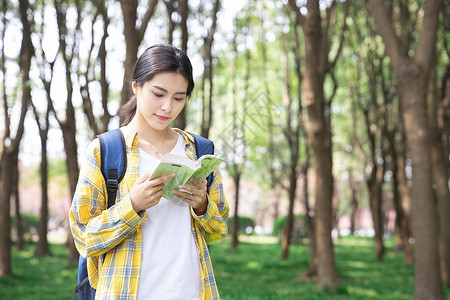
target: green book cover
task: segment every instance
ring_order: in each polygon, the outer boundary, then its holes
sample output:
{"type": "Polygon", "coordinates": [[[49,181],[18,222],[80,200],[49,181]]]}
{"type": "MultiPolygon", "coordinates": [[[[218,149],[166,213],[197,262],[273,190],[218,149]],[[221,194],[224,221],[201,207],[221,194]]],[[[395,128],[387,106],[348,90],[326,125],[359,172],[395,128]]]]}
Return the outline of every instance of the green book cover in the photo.
{"type": "Polygon", "coordinates": [[[224,160],[214,155],[203,155],[196,161],[190,160],[189,158],[169,153],[162,157],[159,164],[148,180],[150,180],[172,173],[176,174],[176,176],[165,182],[164,192],[163,197],[169,200],[173,199],[174,195],[171,190],[178,190],[179,185],[186,185],[195,186],[189,182],[188,182],[191,177],[201,182],[207,178],[224,160]]]}

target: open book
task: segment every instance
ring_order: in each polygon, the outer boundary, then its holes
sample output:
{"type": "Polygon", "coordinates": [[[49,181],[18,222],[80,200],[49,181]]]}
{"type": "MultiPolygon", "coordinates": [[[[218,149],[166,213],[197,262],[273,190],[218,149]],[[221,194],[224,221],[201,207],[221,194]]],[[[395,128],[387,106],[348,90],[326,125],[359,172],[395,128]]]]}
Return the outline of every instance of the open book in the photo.
{"type": "Polygon", "coordinates": [[[173,172],[176,176],[166,181],[165,184],[163,197],[169,200],[173,199],[174,195],[171,190],[178,190],[178,185],[186,185],[195,186],[188,181],[191,177],[201,182],[207,178],[224,160],[214,155],[202,155],[196,162],[186,157],[185,157],[169,153],[162,157],[159,164],[148,180],[151,180],[173,172]]]}

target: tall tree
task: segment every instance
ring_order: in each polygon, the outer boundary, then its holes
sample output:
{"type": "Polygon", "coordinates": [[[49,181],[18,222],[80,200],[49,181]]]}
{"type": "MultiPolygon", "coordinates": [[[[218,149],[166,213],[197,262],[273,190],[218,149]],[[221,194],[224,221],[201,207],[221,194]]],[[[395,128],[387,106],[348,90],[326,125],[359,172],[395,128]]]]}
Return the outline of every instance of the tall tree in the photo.
{"type": "MultiPolygon", "coordinates": [[[[91,2],[95,7],[95,12],[91,24],[91,33],[90,31],[91,42],[84,68],[84,72],[78,72],[83,109],[88,121],[88,123],[94,135],[95,136],[108,130],[108,126],[112,116],[108,107],[108,98],[109,82],[106,74],[107,68],[107,60],[106,41],[109,35],[108,32],[110,21],[106,8],[107,4],[105,0],[95,0],[91,2]],[[100,86],[101,91],[99,100],[102,108],[102,112],[98,118],[94,113],[93,104],[97,97],[91,97],[90,86],[96,81],[100,86]],[[98,47],[96,44],[94,30],[98,17],[101,17],[101,23],[103,28],[103,32],[98,47]],[[98,77],[96,70],[98,67],[100,71],[98,77]]],[[[87,18],[84,18],[85,23],[87,18]]],[[[80,61],[80,64],[84,63],[80,61]]]]}
{"type": "Polygon", "coordinates": [[[41,201],[40,216],[38,232],[39,239],[36,247],[35,254],[38,256],[51,255],[47,237],[48,229],[48,163],[47,152],[48,132],[50,128],[50,124],[49,119],[50,111],[48,105],[43,117],[41,117],[32,98],[31,105],[38,128],[40,137],[41,147],[40,178],[41,176],[41,201]]]}
{"type": "MultiPolygon", "coordinates": [[[[384,215],[382,202],[383,196],[382,192],[386,163],[385,138],[387,129],[386,118],[386,104],[380,92],[383,79],[382,71],[383,61],[383,56],[377,55],[376,51],[369,50],[377,48],[372,45],[367,45],[365,57],[359,57],[364,61],[368,76],[369,100],[364,103],[359,99],[365,99],[362,97],[357,100],[363,113],[366,125],[365,129],[368,140],[368,149],[367,154],[362,150],[363,146],[358,143],[359,139],[356,139],[355,147],[362,154],[362,162],[366,171],[366,180],[368,191],[370,207],[375,234],[374,238],[376,253],[376,258],[379,260],[383,258],[385,248],[383,243],[384,229],[384,215]]],[[[355,95],[360,95],[359,90],[355,95]]]]}
{"type": "MultiPolygon", "coordinates": [[[[202,112],[201,135],[206,138],[209,136],[209,132],[212,125],[213,115],[213,62],[213,55],[212,50],[217,24],[217,17],[220,7],[220,0],[216,0],[211,14],[212,21],[211,26],[207,28],[207,32],[203,39],[203,45],[201,51],[203,60],[204,70],[201,80],[202,106],[202,112]]],[[[205,22],[203,22],[202,26],[206,26],[205,22]]]]}
{"type": "MultiPolygon", "coordinates": [[[[22,22],[22,42],[18,60],[19,64],[19,74],[21,90],[21,103],[20,116],[15,135],[13,136],[11,130],[10,100],[4,88],[3,98],[5,134],[2,138],[2,150],[0,160],[0,260],[0,277],[11,275],[11,247],[10,224],[10,199],[12,192],[12,174],[18,170],[18,162],[15,158],[19,150],[20,143],[24,132],[24,122],[25,118],[31,98],[30,79],[30,75],[31,61],[34,54],[31,39],[31,25],[28,16],[30,6],[28,0],[19,1],[19,8],[20,18],[22,22]]],[[[5,88],[5,79],[7,70],[4,47],[5,43],[5,32],[7,25],[6,14],[8,10],[7,5],[7,1],[2,1],[3,15],[2,20],[4,25],[2,33],[2,62],[1,66],[4,80],[3,85],[5,88]]]]}
{"type": "MultiPolygon", "coordinates": [[[[450,23],[448,5],[446,11],[448,17],[443,16],[443,36],[442,41],[443,47],[442,56],[447,62],[444,73],[438,80],[440,83],[440,89],[438,92],[437,112],[439,117],[438,122],[439,133],[441,134],[441,139],[437,136],[434,137],[434,141],[438,143],[442,143],[441,152],[435,152],[434,158],[439,167],[443,167],[446,165],[440,163],[439,158],[443,161],[447,160],[447,178],[450,178],[450,92],[450,45],[449,40],[450,34],[450,23]]],[[[441,275],[444,284],[450,284],[450,245],[448,231],[445,235],[441,228],[449,228],[450,226],[441,223],[440,240],[441,275]]],[[[445,195],[446,191],[444,189],[449,185],[443,185],[445,180],[443,175],[440,180],[439,189],[444,197],[440,197],[439,203],[440,221],[447,222],[450,218],[448,215],[450,211],[443,206],[449,205],[448,196],[446,201],[445,195]],[[441,215],[446,212],[448,216],[441,215]]],[[[436,151],[440,151],[437,147],[436,151]]]]}
{"type": "Polygon", "coordinates": [[[240,181],[244,165],[241,160],[241,156],[245,153],[240,146],[243,140],[240,140],[241,128],[238,128],[240,119],[238,116],[238,106],[237,79],[236,81],[237,73],[237,63],[238,59],[237,38],[238,31],[236,21],[236,15],[233,21],[233,29],[232,50],[233,56],[231,66],[231,86],[232,108],[232,130],[231,134],[232,138],[231,148],[229,152],[231,153],[231,161],[229,164],[230,173],[233,179],[235,191],[233,221],[231,232],[231,247],[234,251],[238,246],[239,241],[238,237],[239,223],[239,210],[240,188],[240,181]]]}
{"type": "Polygon", "coordinates": [[[423,19],[421,23],[418,43],[415,50],[406,48],[401,42],[393,26],[393,22],[387,11],[385,1],[381,0],[370,0],[370,6],[379,32],[385,44],[394,72],[397,76],[400,101],[408,146],[410,151],[412,166],[412,191],[411,220],[413,233],[415,240],[415,259],[414,263],[415,271],[414,299],[444,299],[443,287],[440,275],[438,240],[439,229],[438,224],[437,203],[433,196],[432,166],[430,145],[431,137],[427,116],[426,101],[427,84],[435,52],[439,22],[439,17],[443,4],[442,0],[428,0],[423,5],[423,19]]]}
{"type": "Polygon", "coordinates": [[[444,284],[450,283],[450,197],[449,186],[448,165],[441,163],[446,160],[442,139],[443,135],[443,131],[439,123],[442,123],[441,117],[440,100],[438,95],[437,76],[436,68],[432,68],[429,78],[427,97],[427,109],[430,131],[431,156],[433,180],[434,196],[436,196],[439,215],[439,247],[440,263],[441,279],[444,284]]]}
{"type": "MultiPolygon", "coordinates": [[[[70,0],[55,0],[54,5],[56,13],[56,21],[58,26],[59,52],[64,64],[64,77],[66,85],[65,113],[64,117],[60,117],[53,104],[55,102],[49,93],[51,89],[48,89],[47,94],[48,104],[61,129],[66,157],[66,164],[69,183],[70,195],[72,200],[75,191],[79,173],[77,146],[76,137],[77,129],[75,115],[75,108],[73,103],[74,89],[74,85],[72,77],[73,69],[77,68],[76,64],[79,54],[79,36],[82,18],[81,17],[81,4],[79,0],[75,1],[76,16],[75,27],[69,29],[66,22],[67,16],[67,10],[71,7],[70,0]]],[[[68,229],[68,237],[67,244],[69,248],[68,264],[74,264],[78,259],[78,253],[75,246],[71,232],[68,229]]]]}
{"type": "Polygon", "coordinates": [[[130,94],[130,89],[134,66],[137,59],[138,49],[143,39],[150,20],[154,14],[158,1],[156,0],[152,0],[148,1],[147,7],[141,20],[138,19],[137,12],[139,4],[139,0],[119,0],[122,9],[124,34],[126,46],[126,56],[123,64],[124,66],[124,71],[123,84],[121,92],[121,104],[125,103],[129,100],[130,94]]]}
{"type": "Polygon", "coordinates": [[[349,0],[345,2],[346,10],[338,48],[335,58],[330,60],[329,54],[331,45],[331,18],[336,12],[337,1],[332,1],[325,11],[326,17],[322,19],[319,0],[307,0],[306,5],[306,14],[302,14],[296,0],[288,0],[289,4],[296,14],[297,23],[302,27],[305,41],[305,71],[303,81],[303,86],[306,97],[306,104],[308,115],[308,134],[313,152],[315,175],[317,179],[316,184],[315,224],[318,259],[318,278],[317,282],[318,288],[327,288],[334,291],[338,285],[338,276],[336,268],[333,243],[331,238],[332,224],[332,206],[333,186],[332,163],[332,146],[329,113],[330,105],[325,98],[324,89],[325,76],[330,75],[334,79],[332,71],[341,52],[346,28],[346,20],[349,0]]]}
{"type": "MultiPolygon", "coordinates": [[[[31,99],[30,103],[38,129],[40,138],[41,148],[40,176],[41,182],[41,203],[38,233],[39,239],[37,245],[36,243],[35,255],[40,256],[51,255],[50,249],[47,236],[48,232],[48,201],[48,163],[47,150],[48,134],[50,127],[50,117],[51,109],[48,100],[45,106],[46,108],[44,113],[38,111],[38,107],[42,107],[42,101],[37,101],[37,99],[31,99]]],[[[35,31],[37,34],[39,42],[37,49],[35,49],[35,57],[39,70],[39,76],[48,95],[50,96],[51,80],[46,81],[46,67],[48,64],[44,50],[43,44],[44,30],[46,19],[45,9],[46,7],[44,3],[42,3],[40,12],[41,18],[40,24],[35,24],[35,31]]],[[[53,74],[53,64],[51,65],[49,74],[53,74]]]]}
{"type": "MultiPolygon", "coordinates": [[[[187,53],[187,49],[189,36],[187,29],[187,21],[189,14],[189,7],[188,0],[164,0],[167,10],[169,19],[168,34],[168,42],[173,45],[173,36],[176,26],[179,25],[181,32],[181,49],[187,53]]],[[[185,129],[186,125],[186,111],[187,107],[185,106],[178,116],[173,125],[175,128],[185,129]]]]}
{"type": "MultiPolygon", "coordinates": [[[[288,180],[288,186],[284,188],[287,190],[289,199],[288,212],[285,229],[282,238],[282,253],[281,257],[284,259],[288,258],[294,222],[294,206],[297,192],[298,178],[301,171],[299,167],[300,159],[300,149],[301,135],[304,129],[302,103],[302,93],[300,89],[297,89],[296,94],[292,92],[290,56],[292,51],[295,58],[295,80],[300,87],[302,80],[302,69],[301,71],[302,61],[300,51],[299,39],[294,38],[295,43],[292,47],[287,41],[288,37],[284,32],[281,40],[283,52],[285,57],[284,64],[284,85],[283,102],[286,106],[286,124],[284,128],[284,136],[288,144],[289,154],[289,161],[286,167],[288,180]]],[[[296,28],[297,24],[289,25],[296,28]]],[[[298,35],[295,30],[293,34],[298,35]]]]}

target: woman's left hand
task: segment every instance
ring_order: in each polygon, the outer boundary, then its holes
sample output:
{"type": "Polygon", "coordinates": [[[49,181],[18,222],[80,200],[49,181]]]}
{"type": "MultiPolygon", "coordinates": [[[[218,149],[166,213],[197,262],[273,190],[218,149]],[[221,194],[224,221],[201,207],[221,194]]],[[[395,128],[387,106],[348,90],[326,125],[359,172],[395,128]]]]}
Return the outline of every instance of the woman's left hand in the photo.
{"type": "Polygon", "coordinates": [[[172,192],[180,199],[184,201],[190,205],[194,210],[197,215],[202,215],[206,213],[207,207],[207,197],[206,193],[207,187],[207,182],[206,178],[202,183],[192,177],[189,181],[196,187],[184,185],[180,185],[179,188],[181,190],[173,190],[172,192]]]}

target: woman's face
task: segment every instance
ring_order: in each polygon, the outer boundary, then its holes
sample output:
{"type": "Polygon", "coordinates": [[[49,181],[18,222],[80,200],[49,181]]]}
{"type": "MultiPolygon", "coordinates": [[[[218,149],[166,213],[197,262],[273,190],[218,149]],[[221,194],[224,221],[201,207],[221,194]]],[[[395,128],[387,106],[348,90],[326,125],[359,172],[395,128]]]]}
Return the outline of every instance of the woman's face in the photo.
{"type": "Polygon", "coordinates": [[[185,105],[187,96],[188,81],[181,74],[169,72],[164,72],[156,75],[150,80],[144,83],[143,87],[138,87],[135,81],[132,82],[132,87],[137,99],[137,109],[136,114],[140,114],[149,126],[157,130],[163,130],[167,128],[169,124],[175,120],[185,105]]]}

